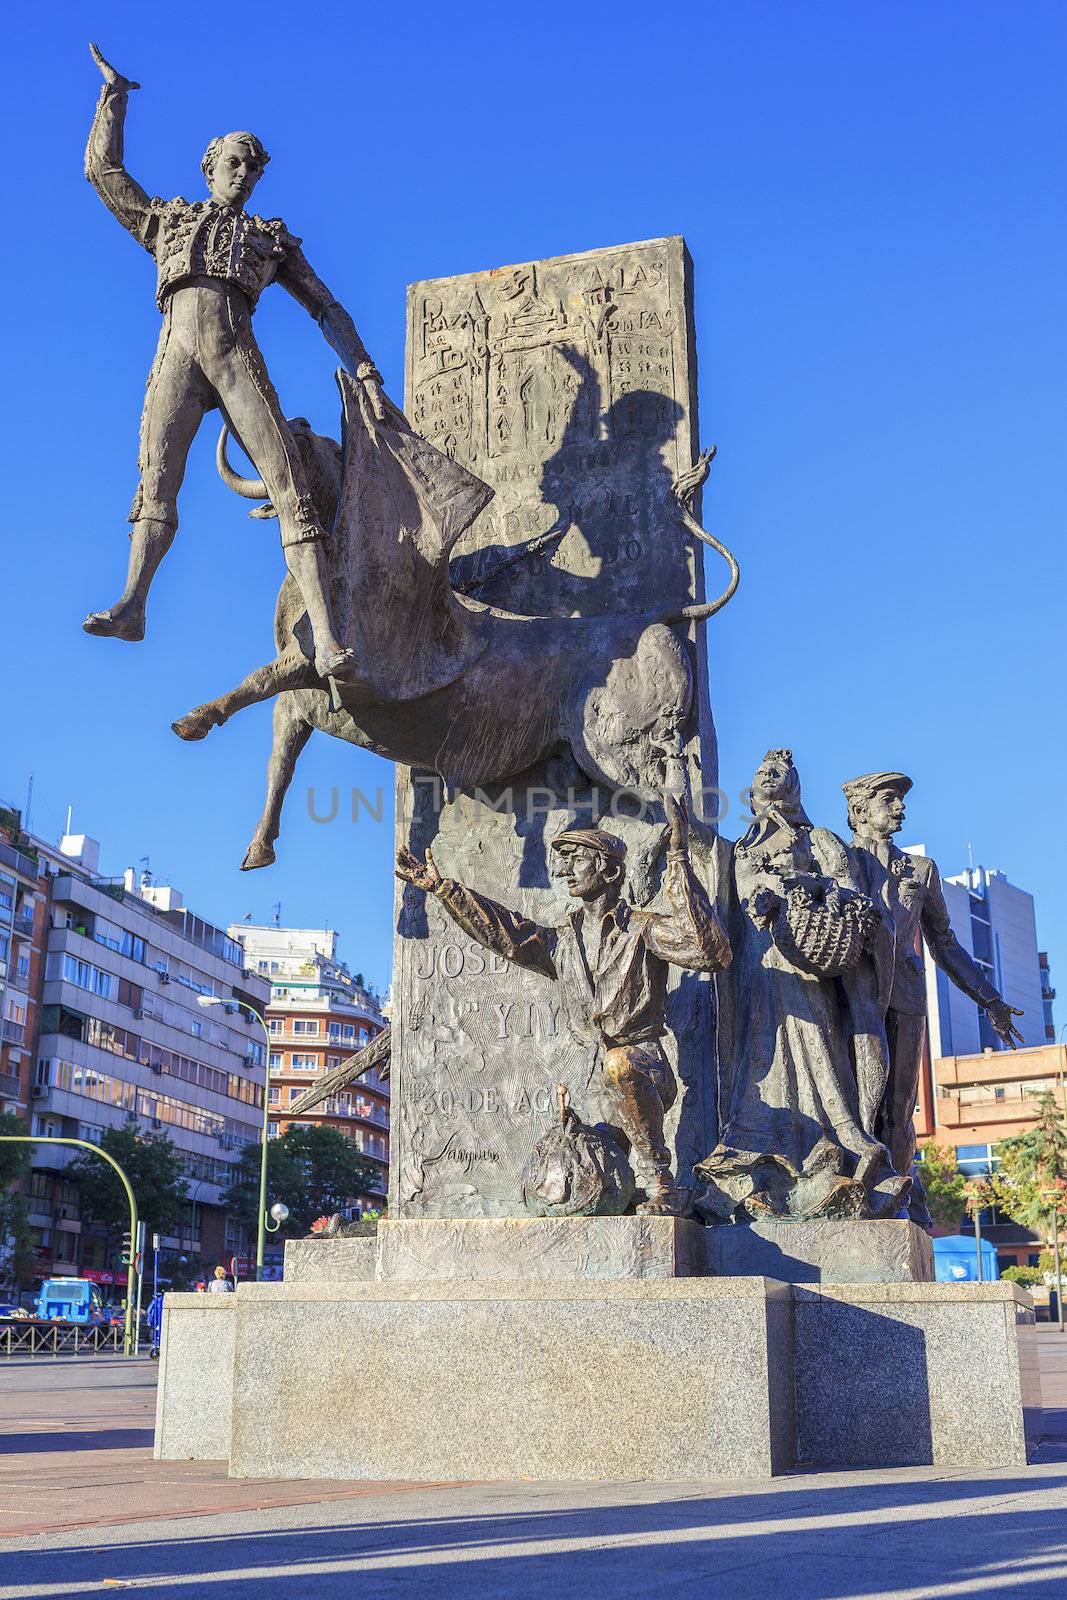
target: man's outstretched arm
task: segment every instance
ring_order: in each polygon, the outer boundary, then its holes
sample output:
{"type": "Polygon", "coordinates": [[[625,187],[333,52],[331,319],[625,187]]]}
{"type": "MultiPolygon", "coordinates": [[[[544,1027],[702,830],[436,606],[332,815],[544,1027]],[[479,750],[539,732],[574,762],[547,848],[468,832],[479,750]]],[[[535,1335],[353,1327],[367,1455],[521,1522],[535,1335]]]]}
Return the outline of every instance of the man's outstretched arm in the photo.
{"type": "Polygon", "coordinates": [[[440,874],[428,849],[423,860],[405,848],[399,851],[395,868],[397,876],[426,893],[434,894],[460,928],[480,944],[510,961],[554,978],[558,975],[554,959],[557,931],[539,924],[440,874]]]}
{"type": "Polygon", "coordinates": [[[155,219],[149,196],[124,167],[124,124],[128,94],[141,86],[117,72],[105,59],[95,44],[90,44],[90,52],[104,79],[85,153],[85,174],[111,212],[147,248],[150,244],[150,231],[155,219]]]}
{"type": "Polygon", "coordinates": [[[340,357],[348,371],[363,383],[376,418],[384,422],[386,415],[381,375],[361,340],[352,318],[310,266],[297,242],[286,250],[286,259],[278,280],[317,321],[327,341],[340,357]]]}

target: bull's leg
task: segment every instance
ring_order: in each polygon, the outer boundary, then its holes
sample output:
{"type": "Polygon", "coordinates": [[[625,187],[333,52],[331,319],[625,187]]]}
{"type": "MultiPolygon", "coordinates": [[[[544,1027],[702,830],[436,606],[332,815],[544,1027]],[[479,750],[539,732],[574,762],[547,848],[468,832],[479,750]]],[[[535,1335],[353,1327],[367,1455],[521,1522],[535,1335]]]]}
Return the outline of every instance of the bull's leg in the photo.
{"type": "Polygon", "coordinates": [[[210,702],[198,706],[172,724],[173,731],[185,741],[203,740],[213,727],[221,726],[237,711],[288,690],[315,686],[320,682],[313,666],[298,648],[294,647],[277,656],[274,661],[252,672],[234,689],[210,702]]]}
{"type": "Polygon", "coordinates": [[[272,864],[275,860],[274,844],[279,835],[283,803],[294,774],[297,761],[312,731],[291,697],[283,695],[277,700],[274,711],[272,748],[268,766],[267,794],[263,811],[242,864],[242,870],[251,870],[272,864]]]}

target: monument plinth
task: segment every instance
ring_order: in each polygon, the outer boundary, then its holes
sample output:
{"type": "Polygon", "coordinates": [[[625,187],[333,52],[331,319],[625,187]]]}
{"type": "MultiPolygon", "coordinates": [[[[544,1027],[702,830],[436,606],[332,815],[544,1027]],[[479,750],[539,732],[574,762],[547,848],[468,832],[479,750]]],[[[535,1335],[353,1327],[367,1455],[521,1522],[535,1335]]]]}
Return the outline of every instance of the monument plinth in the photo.
{"type": "MultiPolygon", "coordinates": [[[[682,239],[670,238],[415,284],[408,294],[407,408],[415,426],[430,442],[492,486],[495,495],[454,548],[451,573],[473,599],[517,614],[561,618],[558,650],[568,651],[565,618],[664,615],[704,599],[702,562],[678,521],[674,487],[698,451],[691,265],[682,239]]],[[[560,985],[511,963],[466,935],[437,900],[398,886],[394,971],[390,1216],[395,1217],[522,1217],[522,1166],[554,1118],[559,1083],[587,1124],[616,1120],[596,1040],[576,1035],[560,985]]],[[[655,900],[666,868],[662,788],[685,780],[694,795],[716,783],[716,754],[702,629],[649,630],[622,657],[574,660],[577,716],[571,742],[499,785],[450,792],[433,773],[397,769],[397,844],[420,855],[430,847],[441,873],[549,927],[568,915],[568,891],[551,872],[549,844],[566,826],[602,824],[626,844],[626,894],[642,905],[655,900]]],[[[680,1088],[664,1127],[673,1168],[683,1183],[710,1146],[715,1124],[711,982],[696,972],[674,970],[670,981],[666,1049],[680,1088]]],[[[508,725],[489,727],[472,707],[468,737],[472,742],[508,739],[508,725]]],[[[710,859],[695,863],[710,887],[710,859]]]]}

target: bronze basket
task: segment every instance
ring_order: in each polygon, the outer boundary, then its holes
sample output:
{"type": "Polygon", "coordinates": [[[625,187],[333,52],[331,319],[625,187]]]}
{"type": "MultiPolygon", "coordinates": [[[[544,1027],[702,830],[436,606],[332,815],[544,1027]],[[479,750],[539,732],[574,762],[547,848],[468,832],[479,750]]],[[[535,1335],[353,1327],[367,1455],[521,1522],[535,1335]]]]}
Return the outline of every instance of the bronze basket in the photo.
{"type": "Polygon", "coordinates": [[[818,976],[837,976],[851,969],[860,959],[870,924],[871,906],[864,898],[836,888],[824,895],[806,886],[795,886],[787,890],[773,929],[774,941],[783,954],[798,968],[818,976]]]}

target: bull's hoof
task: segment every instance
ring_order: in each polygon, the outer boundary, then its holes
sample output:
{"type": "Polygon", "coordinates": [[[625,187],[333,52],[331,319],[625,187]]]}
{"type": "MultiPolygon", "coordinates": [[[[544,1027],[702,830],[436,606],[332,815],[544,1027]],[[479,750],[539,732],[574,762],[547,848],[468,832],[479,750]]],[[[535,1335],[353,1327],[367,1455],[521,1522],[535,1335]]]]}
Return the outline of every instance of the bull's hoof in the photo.
{"type": "Polygon", "coordinates": [[[85,632],[93,636],[114,637],[130,642],[141,642],[145,634],[145,618],[143,610],[137,608],[131,609],[119,605],[107,610],[88,614],[82,625],[85,632]]]}
{"type": "Polygon", "coordinates": [[[245,871],[253,870],[274,864],[276,857],[274,849],[270,843],[253,841],[248,850],[242,862],[240,870],[245,871]]]}
{"type": "Polygon", "coordinates": [[[172,723],[172,731],[185,741],[198,741],[206,737],[213,727],[222,725],[223,717],[212,707],[207,705],[195,708],[183,717],[172,723]]]}

